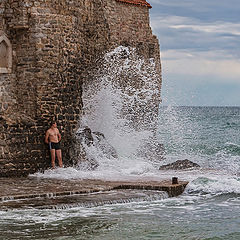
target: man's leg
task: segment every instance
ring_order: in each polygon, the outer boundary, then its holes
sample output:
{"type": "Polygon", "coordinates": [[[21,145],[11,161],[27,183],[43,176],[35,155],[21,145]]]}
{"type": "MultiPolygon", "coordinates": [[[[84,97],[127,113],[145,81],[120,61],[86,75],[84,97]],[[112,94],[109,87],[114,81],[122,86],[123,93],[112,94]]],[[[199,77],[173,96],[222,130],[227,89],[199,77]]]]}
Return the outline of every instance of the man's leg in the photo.
{"type": "Polygon", "coordinates": [[[50,151],[51,155],[51,163],[53,170],[55,167],[55,152],[56,150],[55,149],[51,149],[50,151]]]}
{"type": "Polygon", "coordinates": [[[58,159],[59,167],[63,167],[62,158],[62,154],[61,149],[57,150],[56,149],[56,154],[58,159]]]}

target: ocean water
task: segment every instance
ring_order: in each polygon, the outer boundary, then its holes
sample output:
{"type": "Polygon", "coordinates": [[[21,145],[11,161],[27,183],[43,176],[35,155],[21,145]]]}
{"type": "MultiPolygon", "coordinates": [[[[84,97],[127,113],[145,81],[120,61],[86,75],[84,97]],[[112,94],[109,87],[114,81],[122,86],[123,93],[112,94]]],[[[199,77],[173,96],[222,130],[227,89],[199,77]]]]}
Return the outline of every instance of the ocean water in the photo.
{"type": "Polygon", "coordinates": [[[132,201],[120,204],[108,204],[93,207],[81,206],[51,209],[39,209],[31,208],[0,211],[0,239],[66,239],[121,240],[125,239],[144,240],[150,239],[171,240],[240,240],[240,107],[186,107],[160,106],[158,116],[153,122],[149,122],[151,118],[151,110],[143,113],[146,118],[138,125],[143,127],[136,130],[133,126],[132,120],[137,114],[133,103],[138,100],[143,102],[148,101],[157,94],[155,86],[157,76],[148,72],[154,72],[154,61],[146,62],[141,59],[137,59],[133,50],[125,47],[120,47],[106,55],[106,70],[90,88],[86,89],[83,101],[85,108],[85,114],[81,124],[89,126],[92,130],[104,133],[108,142],[115,148],[118,154],[118,160],[105,154],[94,146],[88,147],[87,152],[98,161],[99,165],[97,169],[90,171],[81,168],[82,165],[59,169],[48,170],[43,173],[36,173],[31,177],[42,178],[122,180],[136,181],[143,180],[156,180],[170,179],[174,176],[190,182],[182,195],[174,198],[154,199],[147,201],[132,201]],[[142,82],[142,92],[129,86],[127,92],[121,88],[117,81],[112,84],[118,72],[126,74],[135,73],[142,82]],[[202,168],[174,171],[160,171],[158,166],[184,159],[188,159],[199,164],[202,168]],[[152,145],[148,148],[144,148],[145,154],[141,154],[143,143],[156,142],[164,146],[163,156],[151,158],[152,145]]]}
{"type": "MultiPolygon", "coordinates": [[[[112,169],[107,177],[103,168],[92,172],[86,172],[73,168],[59,169],[47,172],[39,177],[74,178],[129,179],[149,179],[160,180],[172,176],[176,176],[189,182],[184,194],[178,197],[154,201],[134,202],[101,206],[89,208],[85,207],[79,207],[50,210],[28,209],[0,211],[0,239],[120,239],[180,239],[202,239],[229,239],[236,240],[240,239],[240,134],[239,130],[240,122],[240,107],[160,107],[158,135],[159,141],[165,144],[165,159],[159,165],[181,159],[187,158],[199,164],[202,168],[179,171],[160,171],[150,163],[141,159],[140,164],[135,168],[129,164],[124,164],[124,160],[120,158],[122,162],[111,166],[119,169],[112,169]]],[[[137,160],[133,160],[133,165],[137,164],[137,160]]]]}

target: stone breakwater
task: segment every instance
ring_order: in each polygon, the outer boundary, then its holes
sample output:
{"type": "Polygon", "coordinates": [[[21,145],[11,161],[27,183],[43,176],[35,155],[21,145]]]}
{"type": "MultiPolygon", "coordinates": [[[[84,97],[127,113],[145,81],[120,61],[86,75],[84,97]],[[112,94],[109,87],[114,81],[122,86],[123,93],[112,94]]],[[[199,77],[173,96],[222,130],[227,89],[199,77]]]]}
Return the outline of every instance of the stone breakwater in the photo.
{"type": "Polygon", "coordinates": [[[137,199],[148,200],[152,195],[152,199],[156,199],[156,195],[159,194],[164,197],[164,191],[170,197],[174,197],[182,194],[188,182],[180,180],[178,184],[172,184],[170,180],[163,181],[159,182],[155,181],[130,182],[118,181],[86,180],[67,180],[45,179],[32,178],[28,177],[29,178],[4,178],[0,179],[0,209],[28,207],[33,207],[56,206],[63,203],[66,205],[80,202],[82,205],[87,202],[90,206],[95,204],[96,206],[98,201],[104,204],[109,202],[118,203],[122,198],[122,201],[127,203],[128,199],[137,199]],[[89,194],[95,193],[93,200],[89,194]],[[130,190],[134,190],[136,192],[128,191],[130,190]]]}

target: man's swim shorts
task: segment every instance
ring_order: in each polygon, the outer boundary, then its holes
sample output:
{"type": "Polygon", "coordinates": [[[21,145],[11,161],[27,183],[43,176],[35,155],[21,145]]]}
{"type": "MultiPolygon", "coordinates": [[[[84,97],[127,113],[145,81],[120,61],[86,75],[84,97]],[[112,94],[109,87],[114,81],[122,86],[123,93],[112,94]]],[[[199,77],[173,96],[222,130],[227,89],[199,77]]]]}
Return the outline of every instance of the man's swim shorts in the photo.
{"type": "Polygon", "coordinates": [[[49,142],[49,147],[51,151],[51,149],[60,150],[61,148],[60,147],[60,143],[58,142],[59,143],[49,142]]]}

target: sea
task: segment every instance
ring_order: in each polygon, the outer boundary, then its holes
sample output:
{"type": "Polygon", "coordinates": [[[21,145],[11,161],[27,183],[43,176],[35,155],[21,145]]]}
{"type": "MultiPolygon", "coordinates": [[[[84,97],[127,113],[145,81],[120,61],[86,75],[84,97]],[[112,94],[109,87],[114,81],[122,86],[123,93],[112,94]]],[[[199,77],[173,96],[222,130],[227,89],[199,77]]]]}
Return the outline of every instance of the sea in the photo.
{"type": "Polygon", "coordinates": [[[96,240],[240,240],[240,107],[164,106],[160,105],[158,115],[154,115],[155,106],[150,103],[158,95],[159,82],[155,73],[155,64],[153,59],[147,62],[137,56],[136,51],[128,47],[120,46],[105,55],[104,70],[99,71],[98,77],[86,86],[83,92],[84,115],[80,123],[80,127],[88,126],[94,131],[103,133],[107,142],[117,151],[118,159],[110,155],[95,146],[86,146],[86,154],[98,161],[98,168],[90,170],[83,168],[81,164],[70,167],[60,168],[37,173],[31,176],[40,179],[97,179],[114,181],[118,180],[131,181],[156,181],[169,180],[173,177],[189,182],[183,194],[177,197],[134,199],[117,203],[94,205],[57,207],[53,209],[37,209],[33,207],[17,209],[0,210],[0,240],[11,239],[96,240]],[[185,159],[189,160],[200,165],[200,168],[180,170],[159,170],[159,166],[185,159]],[[140,88],[129,82],[123,81],[123,76],[132,76],[140,84],[140,88]],[[157,146],[161,146],[161,155],[154,155],[157,146]]]}
{"type": "Polygon", "coordinates": [[[155,163],[148,162],[143,159],[133,159],[129,158],[124,160],[124,156],[116,163],[112,164],[108,167],[105,162],[104,168],[92,172],[88,172],[73,168],[58,169],[54,172],[50,170],[43,175],[39,173],[38,177],[55,178],[77,178],[126,179],[132,180],[143,179],[162,180],[176,175],[180,180],[186,180],[190,182],[182,195],[177,197],[148,201],[134,201],[127,203],[105,205],[93,207],[76,207],[61,209],[18,209],[6,211],[0,211],[0,239],[104,239],[108,240],[136,239],[189,240],[240,240],[240,107],[183,107],[161,106],[159,112],[159,124],[157,136],[160,142],[164,144],[165,156],[158,165],[161,165],[179,160],[188,159],[202,166],[198,169],[159,171],[155,163]]]}

